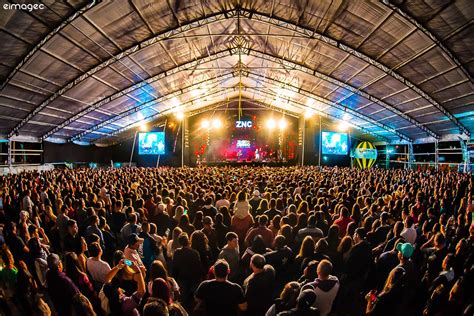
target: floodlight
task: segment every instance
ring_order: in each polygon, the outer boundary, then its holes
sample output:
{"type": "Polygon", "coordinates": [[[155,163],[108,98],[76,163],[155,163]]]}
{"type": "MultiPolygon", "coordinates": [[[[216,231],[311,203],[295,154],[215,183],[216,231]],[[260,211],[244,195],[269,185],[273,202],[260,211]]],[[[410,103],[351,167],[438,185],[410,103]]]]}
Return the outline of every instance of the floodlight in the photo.
{"type": "Polygon", "coordinates": [[[216,118],[215,117],[212,121],[212,128],[218,129],[219,128],[222,126],[222,123],[220,119],[216,118]]]}
{"type": "Polygon", "coordinates": [[[274,119],[271,118],[267,120],[266,125],[268,129],[274,129],[276,127],[276,123],[274,119]]]}
{"type": "Polygon", "coordinates": [[[176,114],[176,118],[181,121],[182,120],[183,120],[185,116],[184,113],[180,112],[177,112],[176,114]]]}
{"type": "Polygon", "coordinates": [[[287,126],[287,121],[283,118],[281,118],[278,122],[278,126],[280,130],[284,130],[287,126]]]}
{"type": "Polygon", "coordinates": [[[201,122],[201,127],[205,129],[211,128],[210,127],[211,125],[209,120],[206,119],[201,122]]]}

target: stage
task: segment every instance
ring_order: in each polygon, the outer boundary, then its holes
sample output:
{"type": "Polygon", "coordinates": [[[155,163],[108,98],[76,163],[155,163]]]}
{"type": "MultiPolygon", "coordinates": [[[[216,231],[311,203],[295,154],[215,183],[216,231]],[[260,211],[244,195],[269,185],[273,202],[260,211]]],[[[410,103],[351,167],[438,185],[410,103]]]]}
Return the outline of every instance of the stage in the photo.
{"type": "Polygon", "coordinates": [[[292,166],[296,165],[296,161],[255,161],[239,160],[241,161],[233,160],[229,160],[225,161],[203,162],[196,165],[207,166],[220,166],[241,167],[245,166],[258,167],[275,167],[292,166]]]}

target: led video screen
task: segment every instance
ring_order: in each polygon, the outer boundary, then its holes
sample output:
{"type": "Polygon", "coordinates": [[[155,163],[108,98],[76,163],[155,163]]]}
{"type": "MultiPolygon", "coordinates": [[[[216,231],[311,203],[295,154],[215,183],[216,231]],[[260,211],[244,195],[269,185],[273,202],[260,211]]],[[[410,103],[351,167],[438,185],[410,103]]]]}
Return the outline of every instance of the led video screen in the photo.
{"type": "Polygon", "coordinates": [[[322,154],[331,155],[348,155],[348,137],[347,133],[327,132],[322,132],[322,154]]]}
{"type": "Polygon", "coordinates": [[[164,132],[148,132],[146,133],[139,133],[138,138],[138,149],[139,155],[160,155],[165,154],[165,136],[164,132]]]}

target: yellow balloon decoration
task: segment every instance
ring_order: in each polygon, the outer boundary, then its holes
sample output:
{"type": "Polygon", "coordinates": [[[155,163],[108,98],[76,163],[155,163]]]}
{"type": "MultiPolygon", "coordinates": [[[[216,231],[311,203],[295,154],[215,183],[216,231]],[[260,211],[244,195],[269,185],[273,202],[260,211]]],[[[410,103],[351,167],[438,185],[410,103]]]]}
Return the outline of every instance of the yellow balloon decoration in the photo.
{"type": "Polygon", "coordinates": [[[375,146],[371,143],[366,141],[363,142],[358,144],[354,150],[353,157],[355,158],[356,164],[359,168],[363,169],[367,169],[372,167],[375,163],[377,158],[377,150],[375,146]]]}

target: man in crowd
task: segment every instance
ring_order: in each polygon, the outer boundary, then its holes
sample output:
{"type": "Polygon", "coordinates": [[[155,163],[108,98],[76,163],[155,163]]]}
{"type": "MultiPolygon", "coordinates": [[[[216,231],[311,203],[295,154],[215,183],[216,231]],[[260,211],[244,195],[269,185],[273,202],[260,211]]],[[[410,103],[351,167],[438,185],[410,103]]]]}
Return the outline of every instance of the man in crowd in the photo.
{"type": "Polygon", "coordinates": [[[218,260],[212,267],[216,279],[204,281],[200,284],[195,295],[198,306],[202,304],[207,316],[218,316],[222,315],[237,316],[239,311],[245,311],[247,307],[242,289],[238,284],[228,281],[227,278],[230,271],[228,263],[224,260],[218,260]]]}

